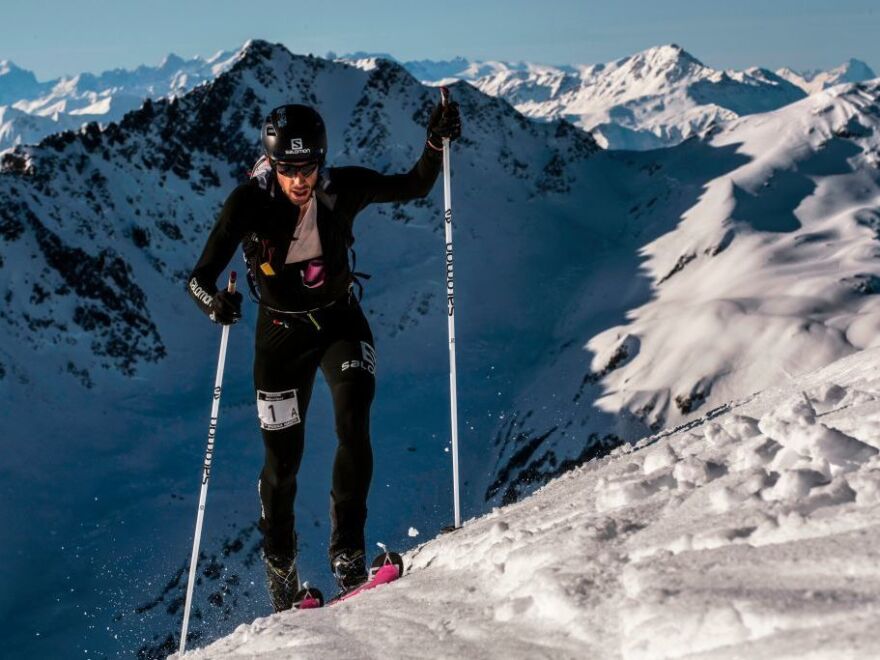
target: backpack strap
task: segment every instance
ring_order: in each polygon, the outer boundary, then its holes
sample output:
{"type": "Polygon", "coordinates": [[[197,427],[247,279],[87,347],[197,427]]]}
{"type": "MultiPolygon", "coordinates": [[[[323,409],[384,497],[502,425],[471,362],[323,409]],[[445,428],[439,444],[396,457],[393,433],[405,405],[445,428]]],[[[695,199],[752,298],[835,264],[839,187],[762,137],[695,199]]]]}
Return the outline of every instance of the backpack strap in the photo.
{"type": "MultiPolygon", "coordinates": [[[[267,275],[273,275],[271,264],[273,256],[271,247],[266,240],[260,239],[256,233],[251,233],[242,240],[243,258],[246,265],[247,279],[251,299],[258,304],[262,304],[257,282],[257,270],[261,270],[267,275]],[[267,267],[272,272],[266,272],[267,267]]],[[[354,236],[349,226],[345,237],[345,244],[351,256],[349,292],[351,296],[357,290],[356,300],[360,302],[363,298],[364,292],[363,280],[371,279],[371,274],[356,271],[357,256],[353,247],[354,236]]],[[[264,155],[258,159],[249,175],[261,189],[266,190],[274,197],[276,181],[272,173],[271,161],[264,155]]],[[[319,179],[315,192],[317,198],[328,209],[333,210],[336,204],[338,195],[330,191],[331,187],[330,169],[322,168],[319,174],[319,179]]]]}
{"type": "Polygon", "coordinates": [[[251,233],[242,240],[243,258],[246,265],[246,278],[248,285],[251,300],[259,304],[261,299],[257,285],[256,270],[260,266],[261,258],[261,243],[256,233],[251,233]]]}
{"type": "Polygon", "coordinates": [[[356,252],[353,247],[353,238],[351,243],[349,243],[349,251],[351,255],[351,271],[350,294],[356,287],[357,291],[356,299],[359,304],[362,301],[364,293],[364,288],[362,280],[367,280],[371,278],[370,274],[362,272],[358,272],[356,269],[356,260],[357,262],[356,252]]]}

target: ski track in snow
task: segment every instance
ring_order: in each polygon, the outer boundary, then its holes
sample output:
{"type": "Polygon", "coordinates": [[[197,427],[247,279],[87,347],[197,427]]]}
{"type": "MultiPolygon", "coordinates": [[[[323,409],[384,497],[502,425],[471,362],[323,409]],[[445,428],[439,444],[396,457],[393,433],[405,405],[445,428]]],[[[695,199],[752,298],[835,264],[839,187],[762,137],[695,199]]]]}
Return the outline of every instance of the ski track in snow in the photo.
{"type": "Polygon", "coordinates": [[[256,620],[206,648],[186,653],[186,658],[290,658],[318,656],[340,658],[774,658],[868,658],[880,655],[880,642],[875,633],[880,610],[880,349],[869,349],[788,384],[735,403],[673,431],[658,434],[563,475],[523,501],[466,522],[462,529],[419,546],[405,557],[408,573],[402,580],[335,607],[305,612],[288,612],[256,620]]]}

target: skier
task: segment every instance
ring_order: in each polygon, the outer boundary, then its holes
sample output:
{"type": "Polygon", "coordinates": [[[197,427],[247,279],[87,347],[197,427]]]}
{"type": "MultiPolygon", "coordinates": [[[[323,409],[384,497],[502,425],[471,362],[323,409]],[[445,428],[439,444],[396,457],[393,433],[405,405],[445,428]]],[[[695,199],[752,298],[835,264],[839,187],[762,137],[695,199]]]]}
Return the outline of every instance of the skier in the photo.
{"type": "Polygon", "coordinates": [[[442,140],[460,138],[461,126],[457,103],[439,104],[430,115],[423,152],[414,167],[406,174],[386,175],[362,167],[325,167],[327,133],[320,113],[304,105],[277,106],[265,120],[262,130],[263,155],[248,182],[238,186],[228,197],[189,281],[189,292],[200,308],[217,324],[233,324],[241,318],[242,294],[217,289],[217,281],[241,243],[244,249],[253,290],[259,302],[255,340],[254,387],[266,459],[258,483],[261,506],[260,522],[270,598],[276,612],[290,608],[299,586],[296,564],[297,545],[293,510],[298,470],[304,449],[304,424],[317,367],[321,368],[332,394],[338,443],[332,472],[330,566],[342,592],[352,589],[367,580],[364,532],[373,461],[369,431],[370,409],[375,389],[376,357],[371,329],[354,293],[358,281],[350,257],[354,216],[370,203],[404,201],[428,195],[442,167],[442,140]]]}

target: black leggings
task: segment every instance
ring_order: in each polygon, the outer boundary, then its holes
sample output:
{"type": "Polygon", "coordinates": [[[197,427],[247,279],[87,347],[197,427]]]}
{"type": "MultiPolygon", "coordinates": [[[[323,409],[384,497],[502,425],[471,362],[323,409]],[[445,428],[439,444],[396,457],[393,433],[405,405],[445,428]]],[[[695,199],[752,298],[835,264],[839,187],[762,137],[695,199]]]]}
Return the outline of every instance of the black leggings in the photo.
{"type": "Polygon", "coordinates": [[[254,381],[265,451],[265,463],[260,476],[259,489],[262,509],[260,525],[264,535],[264,547],[268,555],[293,556],[296,552],[293,505],[297,488],[297,474],[303,454],[305,418],[317,369],[321,368],[332,394],[338,443],[332,474],[330,557],[341,550],[364,550],[364,529],[367,513],[366,502],[372,475],[373,460],[369,432],[370,407],[375,393],[375,359],[373,335],[358,303],[340,302],[312,315],[314,319],[288,319],[261,308],[257,322],[254,381]]]}

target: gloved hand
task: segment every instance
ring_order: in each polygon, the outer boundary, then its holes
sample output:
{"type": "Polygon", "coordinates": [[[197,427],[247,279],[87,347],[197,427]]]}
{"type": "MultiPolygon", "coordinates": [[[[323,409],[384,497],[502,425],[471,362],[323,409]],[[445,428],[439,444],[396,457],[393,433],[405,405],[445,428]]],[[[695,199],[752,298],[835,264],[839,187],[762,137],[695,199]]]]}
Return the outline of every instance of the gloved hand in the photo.
{"type": "Polygon", "coordinates": [[[241,317],[241,308],[243,297],[241,293],[237,292],[231,293],[224,289],[219,291],[213,296],[212,309],[210,316],[213,322],[225,325],[230,325],[236,323],[241,317]]]}
{"type": "Polygon", "coordinates": [[[428,142],[431,147],[438,150],[442,150],[442,138],[449,138],[452,142],[461,136],[461,120],[459,110],[459,104],[453,101],[445,105],[439,103],[432,112],[428,124],[428,142]]]}

